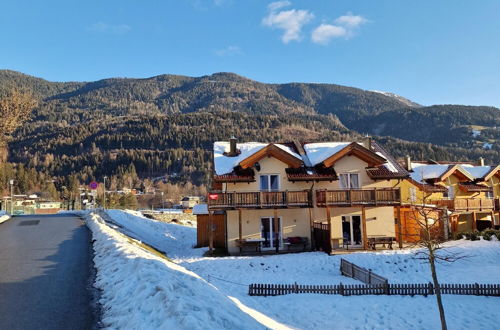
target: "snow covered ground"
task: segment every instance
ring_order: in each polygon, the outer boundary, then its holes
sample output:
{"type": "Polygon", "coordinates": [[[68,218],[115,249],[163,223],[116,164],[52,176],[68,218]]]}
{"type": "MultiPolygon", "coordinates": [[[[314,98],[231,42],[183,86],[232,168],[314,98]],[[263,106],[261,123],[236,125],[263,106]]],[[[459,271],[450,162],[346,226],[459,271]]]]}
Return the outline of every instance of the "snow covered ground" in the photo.
{"type": "MultiPolygon", "coordinates": [[[[285,283],[316,284],[359,283],[352,279],[344,277],[339,272],[340,256],[330,256],[317,252],[271,256],[208,258],[202,256],[204,249],[193,249],[196,239],[196,229],[150,220],[130,212],[108,211],[113,220],[126,228],[143,241],[155,246],[160,246],[174,261],[180,269],[186,269],[199,276],[208,287],[216,287],[221,304],[225,304],[229,298],[244,316],[249,308],[253,323],[246,323],[248,319],[242,319],[237,327],[261,328],[263,324],[268,328],[280,328],[287,327],[300,329],[325,328],[370,329],[386,329],[401,328],[408,329],[439,328],[439,320],[434,297],[376,296],[356,296],[346,297],[334,295],[304,294],[273,297],[252,297],[247,295],[247,285],[251,283],[285,283]]],[[[460,252],[469,257],[448,265],[438,265],[438,275],[443,283],[500,283],[500,241],[466,241],[462,240],[447,243],[447,248],[453,252],[460,252]]],[[[388,278],[391,283],[426,283],[430,281],[429,266],[414,258],[413,250],[354,253],[342,257],[388,278]]],[[[447,295],[443,298],[449,329],[496,329],[500,323],[500,297],[486,297],[447,295]]],[[[164,273],[155,276],[150,273],[152,283],[142,283],[148,290],[155,285],[159,277],[166,281],[164,273]]],[[[115,285],[128,285],[128,281],[123,280],[115,285]]],[[[206,308],[206,304],[200,301],[200,309],[206,308]]],[[[157,315],[145,316],[144,320],[157,315]]],[[[172,280],[177,280],[178,276],[172,276],[172,280]]],[[[180,300],[181,294],[174,292],[180,300]]],[[[185,290],[192,283],[187,282],[185,290]]],[[[237,313],[230,309],[227,313],[237,313]]]]}
{"type": "Polygon", "coordinates": [[[0,211],[0,223],[2,223],[10,219],[10,215],[7,214],[6,211],[0,211]]]}
{"type": "Polygon", "coordinates": [[[105,224],[101,217],[95,214],[87,214],[86,221],[93,234],[95,255],[94,261],[97,271],[96,287],[102,290],[101,302],[103,313],[102,323],[105,327],[113,329],[257,329],[265,327],[244,312],[230,299],[213,286],[195,274],[176,264],[153,254],[135,244],[128,238],[105,224]]]}

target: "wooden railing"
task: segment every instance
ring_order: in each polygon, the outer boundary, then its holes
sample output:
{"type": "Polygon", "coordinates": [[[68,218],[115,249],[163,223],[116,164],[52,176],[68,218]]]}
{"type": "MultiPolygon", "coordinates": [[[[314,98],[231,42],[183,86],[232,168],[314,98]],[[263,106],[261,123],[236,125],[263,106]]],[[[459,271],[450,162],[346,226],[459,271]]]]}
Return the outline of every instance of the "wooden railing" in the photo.
{"type": "Polygon", "coordinates": [[[459,211],[493,211],[495,208],[495,203],[493,199],[482,199],[461,198],[451,199],[447,200],[445,199],[439,200],[434,200],[430,202],[440,207],[445,207],[450,210],[459,211]]]}
{"type": "Polygon", "coordinates": [[[275,208],[312,207],[312,193],[308,190],[303,191],[270,191],[248,192],[210,192],[208,200],[208,205],[209,209],[226,209],[249,208],[275,208]]]}
{"type": "Polygon", "coordinates": [[[372,189],[355,189],[333,190],[318,190],[316,193],[317,206],[321,207],[332,206],[341,206],[364,205],[382,206],[385,205],[396,205],[400,204],[400,189],[384,188],[374,188],[372,189]]]}

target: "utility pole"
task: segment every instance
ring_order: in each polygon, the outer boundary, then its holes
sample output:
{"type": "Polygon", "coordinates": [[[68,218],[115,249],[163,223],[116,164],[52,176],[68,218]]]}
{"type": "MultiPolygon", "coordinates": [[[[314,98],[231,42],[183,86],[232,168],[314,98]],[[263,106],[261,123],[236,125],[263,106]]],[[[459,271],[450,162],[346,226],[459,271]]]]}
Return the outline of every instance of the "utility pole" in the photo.
{"type": "Polygon", "coordinates": [[[106,182],[107,176],[104,176],[104,190],[103,203],[103,207],[105,211],[106,208],[106,182]]]}
{"type": "Polygon", "coordinates": [[[10,190],[11,198],[11,204],[10,213],[12,216],[13,212],[13,191],[14,179],[12,179],[10,180],[11,192],[10,190]]]}

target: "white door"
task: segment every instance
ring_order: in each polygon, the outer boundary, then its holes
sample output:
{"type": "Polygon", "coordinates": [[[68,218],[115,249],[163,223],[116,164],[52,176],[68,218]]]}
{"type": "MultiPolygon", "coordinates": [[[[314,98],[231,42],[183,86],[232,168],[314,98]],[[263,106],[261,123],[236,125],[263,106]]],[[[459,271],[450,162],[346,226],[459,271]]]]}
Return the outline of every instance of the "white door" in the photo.
{"type": "MultiPolygon", "coordinates": [[[[265,217],[261,219],[261,236],[264,240],[262,243],[262,250],[269,249],[276,249],[275,222],[273,217],[265,217]]],[[[279,247],[282,248],[282,229],[281,218],[278,218],[278,226],[279,230],[278,235],[278,239],[279,247]]]]}

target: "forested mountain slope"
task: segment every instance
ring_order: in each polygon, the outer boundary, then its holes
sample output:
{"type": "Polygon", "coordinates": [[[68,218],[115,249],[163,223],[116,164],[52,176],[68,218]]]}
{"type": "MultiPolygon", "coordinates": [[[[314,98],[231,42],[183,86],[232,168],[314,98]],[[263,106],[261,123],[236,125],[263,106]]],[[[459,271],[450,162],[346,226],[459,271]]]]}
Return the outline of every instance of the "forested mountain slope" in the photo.
{"type": "Polygon", "coordinates": [[[74,172],[83,182],[121,171],[132,162],[140,177],[154,177],[166,175],[174,181],[191,181],[197,184],[206,183],[211,161],[211,142],[234,135],[241,140],[284,141],[292,138],[309,141],[334,139],[339,140],[361,139],[364,133],[383,136],[378,138],[390,147],[397,156],[409,154],[416,158],[432,158],[438,160],[476,160],[481,156],[490,162],[500,163],[498,140],[499,110],[491,107],[440,106],[422,107],[386,94],[331,84],[264,84],[230,73],[220,73],[197,78],[171,75],[164,75],[143,79],[114,78],[91,82],[52,82],[11,71],[0,71],[0,88],[19,87],[31,90],[41,100],[30,121],[17,131],[10,145],[11,159],[58,177],[74,172]],[[483,149],[483,142],[492,143],[492,150],[483,149]],[[473,138],[472,129],[481,131],[473,138]]]}

